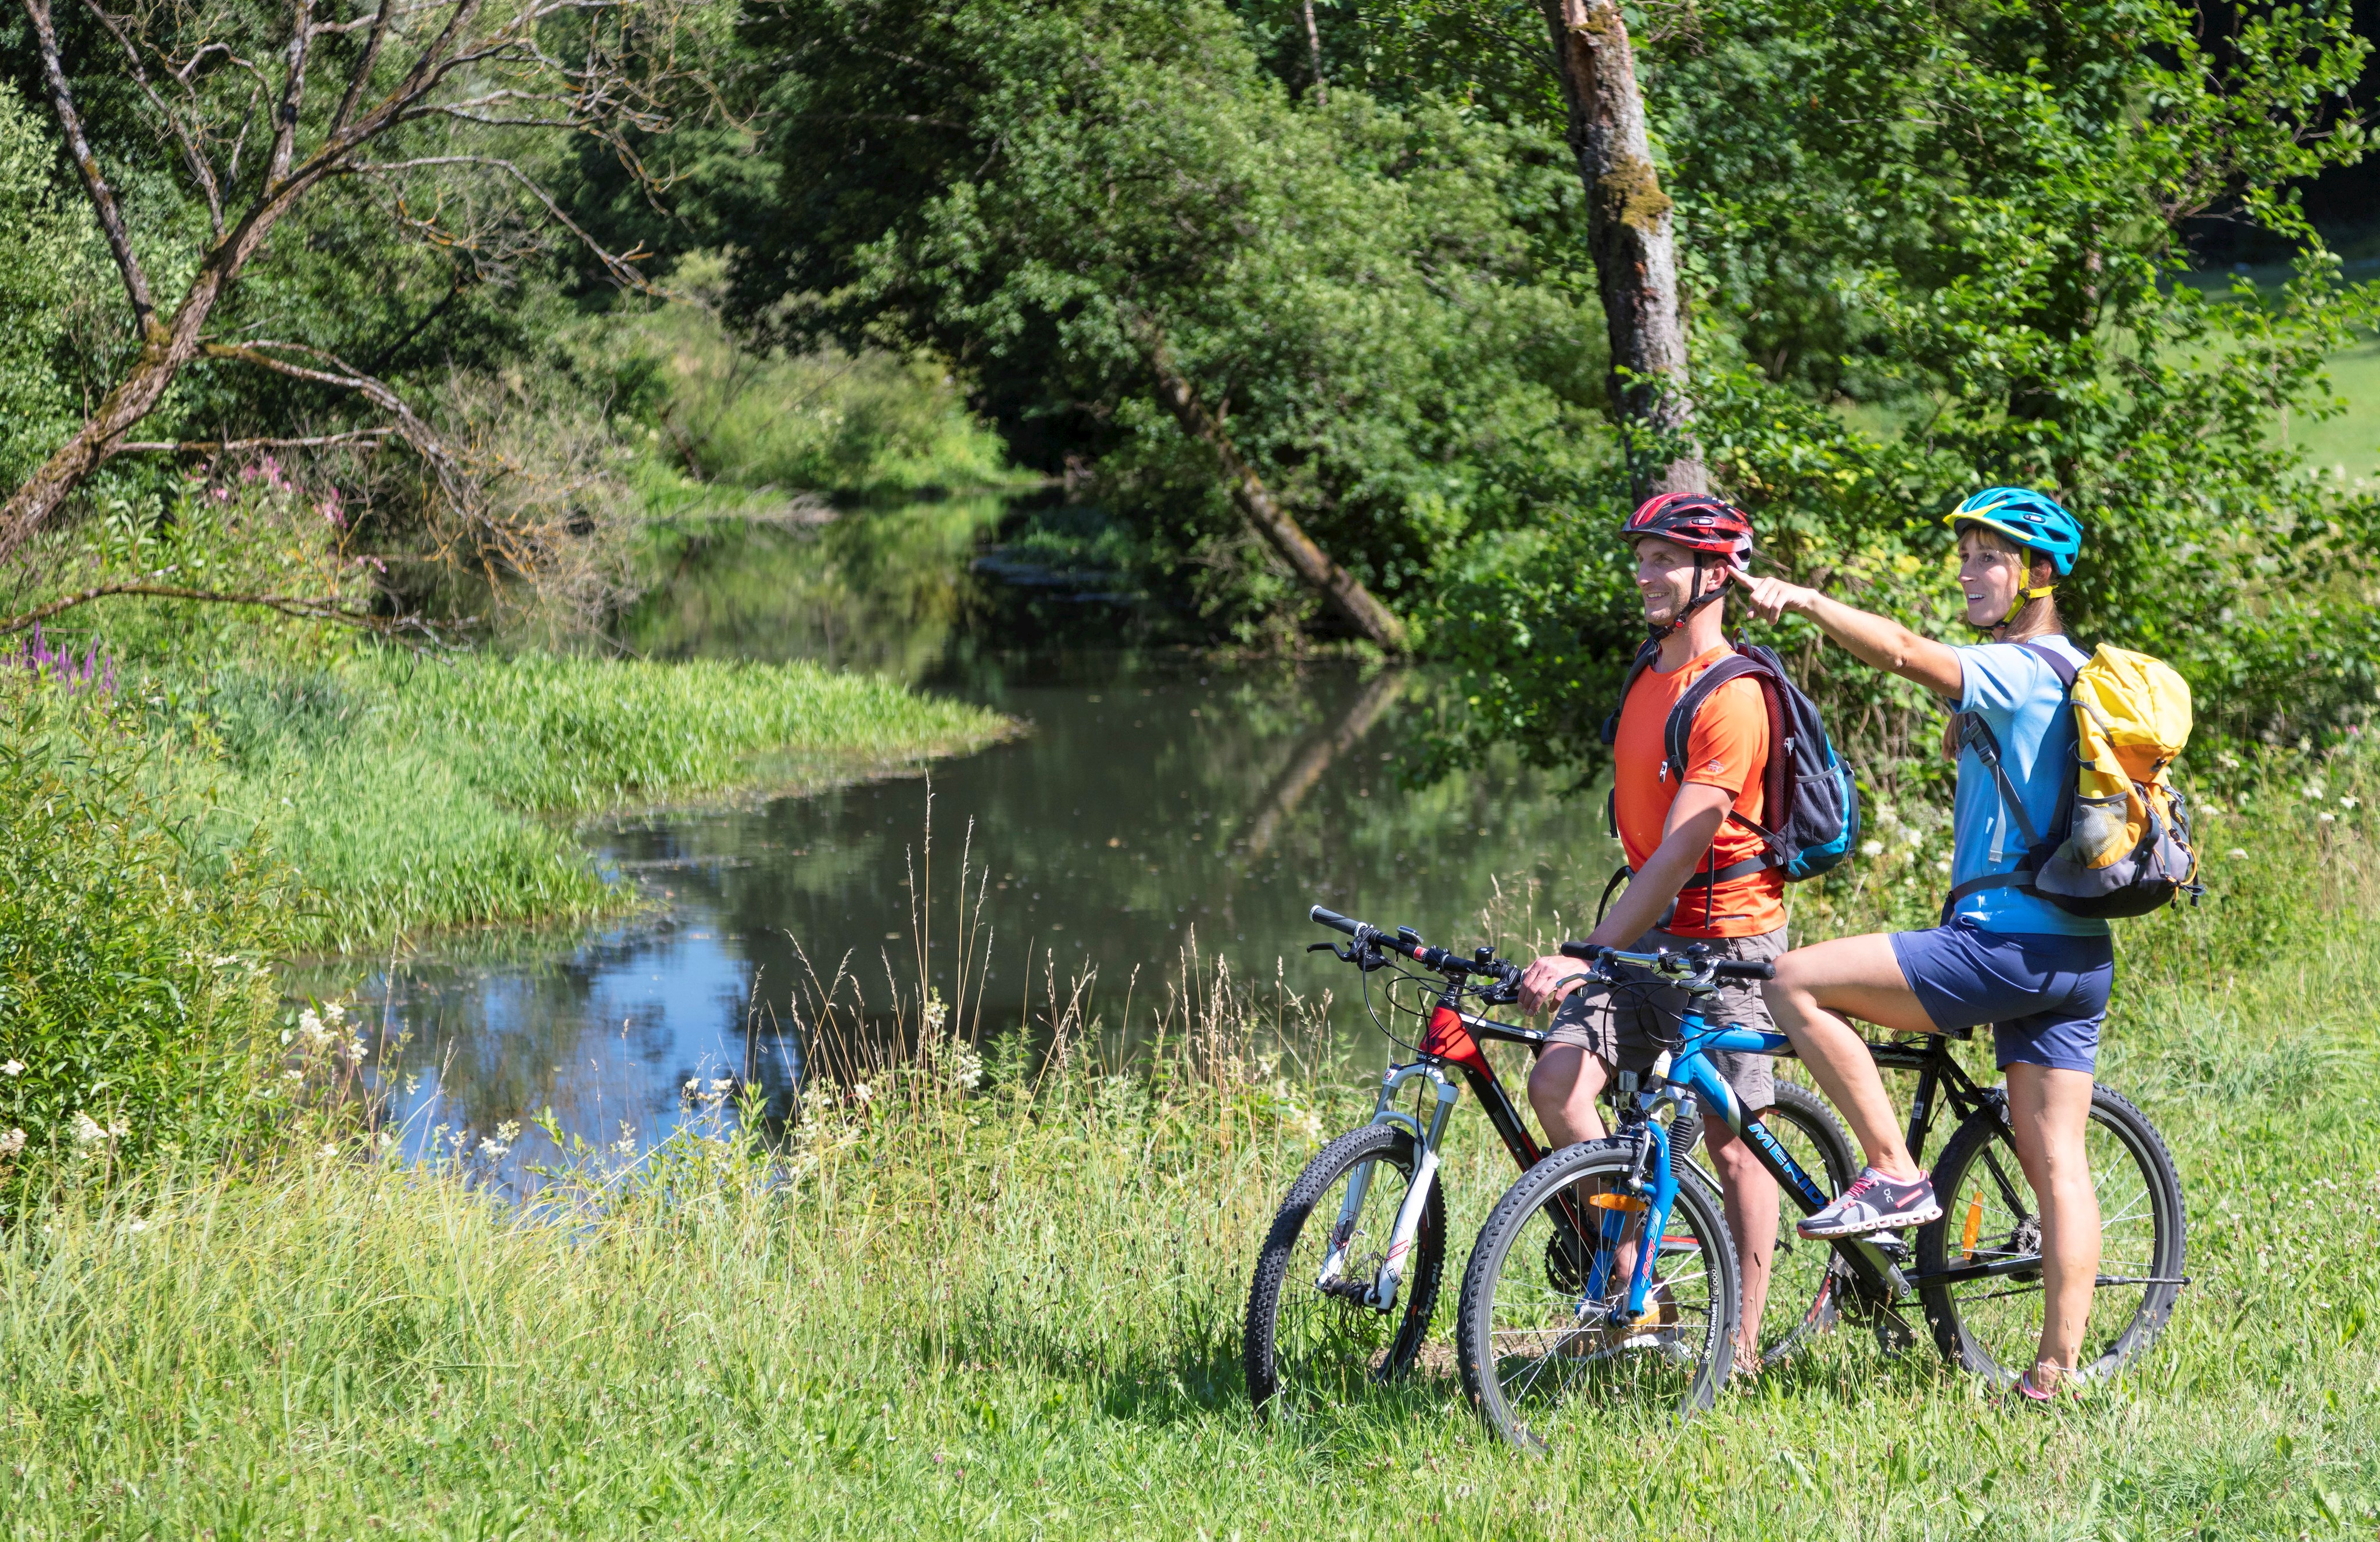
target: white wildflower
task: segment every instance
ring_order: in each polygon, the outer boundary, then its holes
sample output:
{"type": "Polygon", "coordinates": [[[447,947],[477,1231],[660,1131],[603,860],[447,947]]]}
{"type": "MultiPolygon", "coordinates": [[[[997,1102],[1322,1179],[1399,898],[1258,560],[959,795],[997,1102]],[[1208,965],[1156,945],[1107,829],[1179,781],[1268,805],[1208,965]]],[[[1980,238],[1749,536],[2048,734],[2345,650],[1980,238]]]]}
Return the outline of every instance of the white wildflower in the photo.
{"type": "Polygon", "coordinates": [[[939,1034],[943,1027],[948,1018],[948,1005],[936,991],[929,991],[922,1014],[926,1029],[930,1034],[939,1034]]]}
{"type": "Polygon", "coordinates": [[[369,1053],[367,1043],[361,1035],[356,1035],[341,1051],[343,1057],[350,1066],[359,1065],[369,1053]]]}
{"type": "Polygon", "coordinates": [[[13,1157],[23,1149],[27,1140],[26,1132],[20,1128],[12,1128],[4,1133],[0,1133],[0,1158],[13,1157]]]}
{"type": "Polygon", "coordinates": [[[1863,843],[1861,850],[1863,855],[1871,858],[1878,856],[1884,851],[1884,845],[1880,840],[1871,839],[1863,843]]]}
{"type": "Polygon", "coordinates": [[[327,1143],[320,1148],[318,1155],[321,1158],[327,1161],[335,1158],[339,1153],[339,1148],[335,1143],[327,1143]]]}
{"type": "Polygon", "coordinates": [[[2232,859],[2245,859],[2249,853],[2243,849],[2235,847],[2227,851],[2226,857],[2232,859]]]}
{"type": "Polygon", "coordinates": [[[333,1036],[314,1010],[310,1008],[300,1012],[298,1026],[298,1041],[306,1053],[319,1055],[329,1049],[333,1042],[333,1036]]]}
{"type": "Polygon", "coordinates": [[[1902,832],[1902,838],[1909,845],[1912,847],[1922,846],[1925,842],[1926,836],[1924,830],[1914,826],[1905,826],[1902,832]]]}
{"type": "Polygon", "coordinates": [[[75,1138],[79,1144],[88,1145],[106,1139],[107,1132],[89,1116],[87,1112],[78,1110],[75,1115],[73,1129],[75,1138]]]}
{"type": "Polygon", "coordinates": [[[126,1224],[126,1229],[128,1232],[137,1233],[146,1230],[148,1223],[142,1218],[135,1217],[128,1219],[126,1224]]]}
{"type": "Polygon", "coordinates": [[[2338,801],[2342,807],[2351,811],[2359,806],[2360,801],[2356,797],[2350,795],[2341,797],[2338,801]]]}
{"type": "Polygon", "coordinates": [[[716,1078],[710,1082],[711,1092],[722,1095],[731,1090],[734,1084],[733,1080],[729,1078],[716,1078]]]}
{"type": "Polygon", "coordinates": [[[2307,784],[2303,787],[2301,794],[2304,800],[2311,802],[2322,802],[2326,800],[2327,796],[2326,787],[2317,780],[2307,784]]]}
{"type": "Polygon", "coordinates": [[[2325,825],[2335,823],[2337,815],[2325,812],[2318,815],[2318,822],[2325,825]]]}
{"type": "Polygon", "coordinates": [[[699,1089],[699,1078],[689,1078],[684,1084],[683,1093],[689,1097],[697,1095],[699,1089]]]}
{"type": "Polygon", "coordinates": [[[346,1009],[341,1002],[335,1000],[323,1004],[322,1016],[330,1024],[336,1025],[344,1023],[346,1016],[346,1009]]]}
{"type": "Polygon", "coordinates": [[[1948,859],[1937,859],[1934,864],[1937,872],[1947,874],[1951,871],[1951,862],[1948,859]]]}
{"type": "Polygon", "coordinates": [[[26,1068],[23,1063],[11,1058],[5,1062],[0,1062],[0,1076],[14,1078],[20,1075],[26,1068]]]}
{"type": "Polygon", "coordinates": [[[850,1090],[850,1095],[854,1101],[863,1104],[872,1101],[872,1090],[867,1083],[854,1083],[850,1090]]]}

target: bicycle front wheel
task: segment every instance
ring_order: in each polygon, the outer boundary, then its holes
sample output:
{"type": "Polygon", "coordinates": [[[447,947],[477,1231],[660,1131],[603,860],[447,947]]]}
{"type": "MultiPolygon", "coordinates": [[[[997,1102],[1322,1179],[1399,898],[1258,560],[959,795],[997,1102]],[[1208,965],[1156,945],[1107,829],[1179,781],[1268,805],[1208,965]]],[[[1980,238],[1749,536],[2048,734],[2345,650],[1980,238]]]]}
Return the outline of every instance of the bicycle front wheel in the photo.
{"type": "Polygon", "coordinates": [[[1364,1302],[1386,1261],[1396,1220],[1418,1169],[1419,1144],[1408,1130],[1375,1124],[1339,1136],[1313,1158],[1289,1191],[1259,1254],[1246,1310],[1243,1360],[1249,1393],[1259,1412],[1295,1414],[1351,1399],[1407,1371],[1421,1348],[1441,1284],[1446,1238],[1442,1189],[1433,1177],[1398,1293],[1388,1311],[1378,1310],[1364,1302]],[[1360,1203],[1349,1210],[1350,1185],[1362,1184],[1360,1203]]]}
{"type": "MultiPolygon", "coordinates": [[[[1958,1128],[1931,1176],[1945,1214],[1916,1235],[1920,1297],[1941,1354],[1997,1388],[2007,1386],[2034,1363],[2045,1309],[2039,1205],[2018,1160],[2002,1103],[1998,1100],[1958,1128]]],[[[2101,1263],[2077,1368],[2086,1377],[2107,1376],[2128,1365],[2157,1338],[2172,1312],[2185,1272],[2186,1230],[2180,1184],[2165,1145],[2153,1125],[2129,1100],[2104,1087],[2095,1087],[2085,1134],[2085,1155],[2101,1217],[2101,1263]]]]}
{"type": "Polygon", "coordinates": [[[1685,1414],[1707,1407],[1728,1373],[1740,1296],[1735,1250],[1717,1196],[1691,1166],[1679,1166],[1677,1200],[1658,1237],[1645,1236],[1644,1204],[1623,1188],[1635,1158],[1636,1140],[1622,1136],[1575,1144],[1550,1155],[1524,1174],[1491,1212],[1475,1245],[1463,1285],[1456,1340],[1466,1392],[1484,1417],[1513,1444],[1539,1452],[1560,1442],[1597,1398],[1673,1403],[1685,1414]],[[1623,1328],[1609,1326],[1612,1312],[1625,1303],[1636,1256],[1647,1241],[1657,1244],[1656,1282],[1646,1320],[1623,1328]]]}

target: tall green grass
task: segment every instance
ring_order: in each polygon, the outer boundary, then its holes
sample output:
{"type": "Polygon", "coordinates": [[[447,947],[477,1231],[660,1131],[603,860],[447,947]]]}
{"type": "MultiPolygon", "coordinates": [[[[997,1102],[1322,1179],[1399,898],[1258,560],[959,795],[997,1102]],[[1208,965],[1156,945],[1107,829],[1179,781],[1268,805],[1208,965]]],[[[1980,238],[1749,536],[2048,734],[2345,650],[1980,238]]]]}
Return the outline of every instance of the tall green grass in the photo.
{"type": "Polygon", "coordinates": [[[270,958],[288,936],[290,893],[281,873],[253,844],[223,851],[212,863],[194,863],[173,808],[142,789],[147,751],[128,715],[48,687],[12,668],[0,672],[0,1226],[59,1177],[97,1178],[140,1167],[171,1150],[211,1155],[243,1137],[262,1137],[278,1123],[263,1060],[277,995],[270,958]]]}
{"type": "Polygon", "coordinates": [[[606,660],[534,654],[430,660],[391,650],[371,650],[317,665],[233,664],[133,687],[155,691],[158,732],[183,746],[164,764],[163,785],[221,843],[257,835],[296,871],[310,898],[298,932],[301,945],[354,948],[427,926],[581,917],[619,910],[633,897],[601,875],[561,816],[757,787],[798,788],[978,746],[1005,731],[1004,721],[983,710],[804,664],[606,660]]]}
{"type": "MultiPolygon", "coordinates": [[[[429,1169],[377,1158],[366,1135],[245,1174],[197,1169],[94,1197],[0,1238],[0,1390],[12,1451],[0,1469],[0,1511],[18,1536],[1349,1536],[1788,1537],[2370,1536],[2380,1516],[2380,1153],[2374,1146],[2380,956],[2373,843],[2302,802],[2268,819],[2216,904],[2166,932],[2130,933],[2105,1079],[2136,1095],[2170,1141],[2190,1203],[2192,1283],[2165,1338],[2131,1375],[2058,1414],[1994,1405],[1925,1348],[1894,1359],[1848,1330],[1685,1426],[1654,1407],[1610,1406],[1587,1446],[1529,1461],[1485,1438],[1436,1350],[1414,1381],[1305,1424],[1264,1424],[1246,1408],[1237,1369],[1240,1311],[1253,1251],[1283,1186],[1322,1136],[1365,1114],[1365,1080],[1321,1053],[1316,1005],[1196,968],[1135,1005],[1157,1019],[1160,1049],[1129,1072],[1099,1063],[1098,1008],[1049,976],[1041,1056],[1013,1037],[970,1046],[965,1010],[907,995],[868,1007],[878,1045],[889,1024],[915,1051],[849,1062],[773,1153],[699,1123],[644,1161],[598,1155],[525,1210],[473,1190],[468,1142],[429,1169]]],[[[1509,1174],[1475,1111],[1461,1112],[1448,1159],[1456,1255],[1509,1174]]],[[[822,1025],[859,1026],[851,985],[824,983],[806,1009],[822,1025]]]]}

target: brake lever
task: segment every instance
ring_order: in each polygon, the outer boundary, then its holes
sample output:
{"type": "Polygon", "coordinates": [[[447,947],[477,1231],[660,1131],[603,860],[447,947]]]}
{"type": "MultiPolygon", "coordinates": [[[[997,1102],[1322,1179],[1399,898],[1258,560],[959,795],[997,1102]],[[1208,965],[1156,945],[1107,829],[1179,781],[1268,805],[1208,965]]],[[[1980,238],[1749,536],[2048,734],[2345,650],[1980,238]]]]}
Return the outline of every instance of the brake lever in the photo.
{"type": "Polygon", "coordinates": [[[1310,944],[1305,950],[1309,953],[1316,951],[1330,951],[1336,954],[1340,953],[1340,945],[1326,941],[1310,944]]]}

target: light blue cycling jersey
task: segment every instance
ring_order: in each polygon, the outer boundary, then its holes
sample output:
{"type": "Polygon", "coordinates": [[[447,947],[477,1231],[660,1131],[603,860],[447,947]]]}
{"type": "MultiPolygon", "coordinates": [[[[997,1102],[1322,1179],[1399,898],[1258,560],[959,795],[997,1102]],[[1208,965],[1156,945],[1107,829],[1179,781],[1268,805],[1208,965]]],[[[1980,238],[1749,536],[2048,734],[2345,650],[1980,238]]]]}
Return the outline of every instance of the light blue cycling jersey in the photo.
{"type": "MultiPolygon", "coordinates": [[[[2074,742],[2065,688],[2049,664],[2022,644],[1992,643],[1955,648],[1961,668],[1961,711],[1975,712],[1985,720],[2000,746],[2000,759],[2037,833],[2050,830],[2073,789],[2070,751],[2074,742]]],[[[1994,777],[1971,748],[1960,756],[1954,810],[1953,887],[1979,875],[2013,871],[2022,864],[2027,848],[2022,831],[2008,813],[1994,777]]],[[[2106,921],[2077,915],[2012,887],[1985,889],[1961,900],[1953,912],[1988,931],[2003,934],[2106,936],[2106,921]]],[[[2079,668],[2086,659],[2063,635],[2050,635],[2028,640],[2059,654],[2079,668]]]]}

